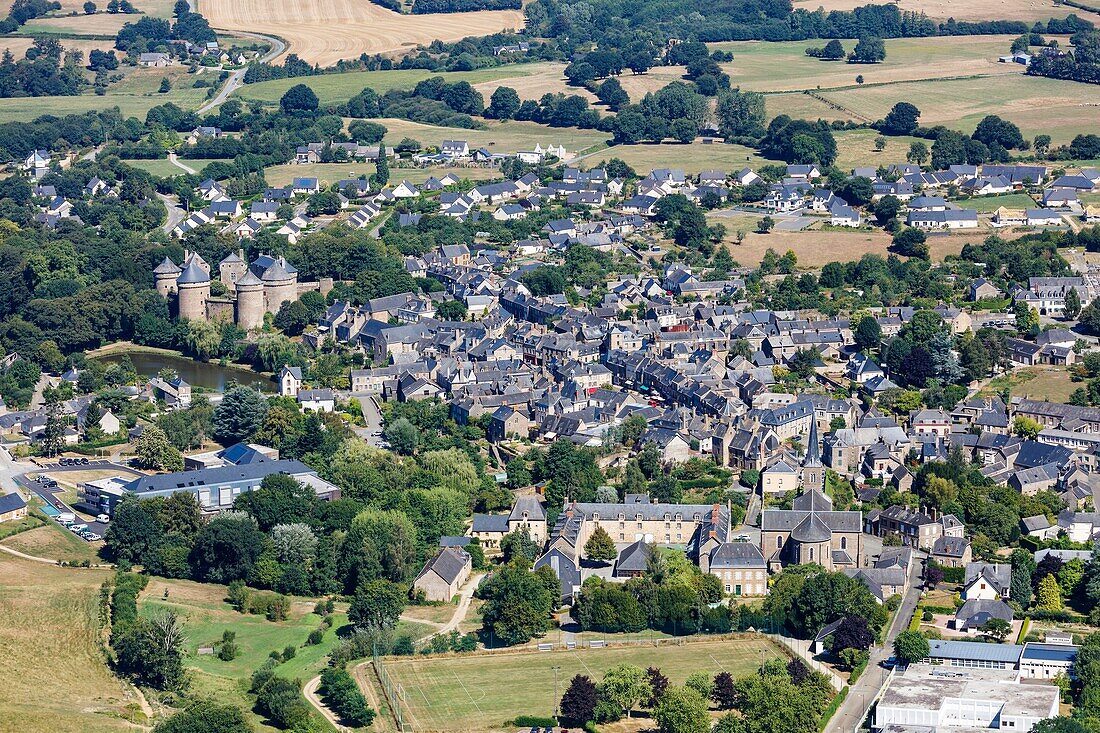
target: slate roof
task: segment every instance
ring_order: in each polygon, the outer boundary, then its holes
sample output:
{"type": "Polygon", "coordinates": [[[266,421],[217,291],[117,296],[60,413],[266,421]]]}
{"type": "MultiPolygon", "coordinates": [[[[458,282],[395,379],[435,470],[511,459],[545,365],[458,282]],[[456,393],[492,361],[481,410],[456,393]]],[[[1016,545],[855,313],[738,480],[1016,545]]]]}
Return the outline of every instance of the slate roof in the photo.
{"type": "Polygon", "coordinates": [[[450,585],[457,579],[471,559],[469,554],[457,547],[443,547],[436,556],[427,562],[417,579],[421,578],[429,572],[433,572],[450,585]]]}

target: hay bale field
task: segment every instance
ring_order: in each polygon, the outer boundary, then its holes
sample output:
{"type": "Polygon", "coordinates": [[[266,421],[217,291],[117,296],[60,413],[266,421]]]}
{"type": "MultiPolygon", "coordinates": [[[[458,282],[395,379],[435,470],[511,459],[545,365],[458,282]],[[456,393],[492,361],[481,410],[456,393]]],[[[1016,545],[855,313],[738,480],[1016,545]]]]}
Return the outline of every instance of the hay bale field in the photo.
{"type": "Polygon", "coordinates": [[[130,694],[107,668],[97,645],[98,594],[100,584],[111,574],[107,571],[68,569],[27,561],[0,553],[0,651],[5,659],[0,671],[0,733],[51,733],[64,730],[91,733],[114,733],[133,729],[128,723],[130,694]]]}
{"type": "Polygon", "coordinates": [[[618,664],[631,664],[643,667],[658,666],[674,684],[682,684],[691,672],[704,671],[714,674],[725,670],[738,678],[759,667],[762,653],[767,658],[783,656],[781,651],[764,637],[748,635],[740,638],[655,647],[647,645],[586,650],[497,654],[427,659],[401,658],[385,660],[384,666],[394,682],[401,685],[405,692],[404,714],[408,723],[417,731],[476,731],[501,730],[504,723],[520,714],[550,715],[572,677],[580,673],[598,682],[606,669],[618,664]],[[554,667],[558,667],[556,690],[554,667]]]}
{"type": "Polygon", "coordinates": [[[469,36],[480,36],[524,27],[523,13],[515,10],[473,12],[427,15],[403,15],[378,6],[366,0],[305,0],[301,2],[272,3],[267,0],[199,0],[199,10],[215,28],[273,34],[287,40],[289,52],[295,53],[308,62],[329,66],[341,59],[355,58],[363,53],[372,54],[408,50],[420,44],[427,45],[434,40],[453,41],[469,36]]]}

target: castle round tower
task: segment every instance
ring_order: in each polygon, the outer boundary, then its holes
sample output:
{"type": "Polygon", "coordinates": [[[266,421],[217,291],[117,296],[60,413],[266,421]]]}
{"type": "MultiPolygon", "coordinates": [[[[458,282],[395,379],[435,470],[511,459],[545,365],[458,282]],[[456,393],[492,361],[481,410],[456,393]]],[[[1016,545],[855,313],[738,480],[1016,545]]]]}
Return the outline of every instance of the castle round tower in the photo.
{"type": "Polygon", "coordinates": [[[178,295],[178,310],[180,319],[195,320],[207,320],[207,303],[210,293],[210,276],[193,258],[176,280],[176,284],[178,295]]]}
{"type": "Polygon", "coordinates": [[[265,308],[265,284],[250,270],[246,270],[245,274],[236,283],[236,316],[237,324],[241,329],[250,330],[263,327],[265,308]]]}
{"type": "Polygon", "coordinates": [[[156,289],[161,296],[166,298],[176,290],[176,283],[177,279],[181,273],[181,269],[167,256],[153,271],[156,289]]]}
{"type": "Polygon", "coordinates": [[[297,271],[287,263],[284,257],[280,256],[272,265],[265,270],[262,276],[267,311],[276,313],[284,302],[291,302],[297,299],[297,271]]]}

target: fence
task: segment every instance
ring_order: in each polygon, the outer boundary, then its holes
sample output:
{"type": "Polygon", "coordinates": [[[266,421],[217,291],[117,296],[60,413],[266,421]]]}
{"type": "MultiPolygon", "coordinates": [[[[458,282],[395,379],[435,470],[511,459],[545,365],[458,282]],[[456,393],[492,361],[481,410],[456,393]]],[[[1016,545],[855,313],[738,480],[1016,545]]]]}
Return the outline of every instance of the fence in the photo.
{"type": "Polygon", "coordinates": [[[404,687],[392,681],[375,647],[372,651],[372,664],[380,683],[380,687],[393,716],[398,731],[407,731],[404,719],[403,706],[406,702],[404,687]]]}
{"type": "Polygon", "coordinates": [[[823,674],[835,690],[840,691],[845,685],[842,679],[838,676],[828,667],[815,659],[809,648],[811,642],[771,633],[766,636],[798,657],[814,670],[823,674]]]}

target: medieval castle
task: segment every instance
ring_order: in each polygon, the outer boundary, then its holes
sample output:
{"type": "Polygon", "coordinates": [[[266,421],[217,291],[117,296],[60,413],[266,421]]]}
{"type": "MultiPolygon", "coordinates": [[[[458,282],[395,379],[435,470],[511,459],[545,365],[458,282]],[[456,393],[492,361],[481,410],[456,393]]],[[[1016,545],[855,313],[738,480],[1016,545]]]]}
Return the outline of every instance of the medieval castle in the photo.
{"type": "Polygon", "coordinates": [[[230,254],[219,263],[218,278],[228,291],[225,297],[212,297],[210,267],[198,253],[185,250],[182,268],[167,257],[153,271],[156,289],[165,298],[175,298],[179,318],[189,320],[232,320],[241,328],[248,330],[263,327],[265,313],[276,313],[284,303],[296,300],[305,291],[316,290],[325,295],[332,287],[332,279],[323,279],[319,282],[299,283],[297,270],[281,256],[259,255],[249,264],[245,261],[243,249],[230,254]]]}

